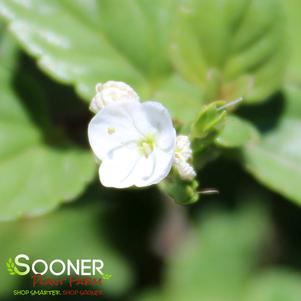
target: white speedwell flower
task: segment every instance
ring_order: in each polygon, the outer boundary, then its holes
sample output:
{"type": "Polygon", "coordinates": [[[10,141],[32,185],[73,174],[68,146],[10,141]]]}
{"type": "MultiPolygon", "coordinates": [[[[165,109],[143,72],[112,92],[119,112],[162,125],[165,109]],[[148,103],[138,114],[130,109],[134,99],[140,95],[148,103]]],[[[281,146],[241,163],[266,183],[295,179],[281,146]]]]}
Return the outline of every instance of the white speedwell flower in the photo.
{"type": "Polygon", "coordinates": [[[98,83],[96,86],[96,95],[92,100],[90,106],[90,110],[94,113],[96,113],[102,109],[107,105],[115,102],[130,101],[139,102],[139,97],[137,93],[130,86],[123,82],[115,81],[108,81],[104,83],[98,83]]]}
{"type": "Polygon", "coordinates": [[[132,186],[143,187],[158,183],[168,175],[173,164],[176,144],[176,134],[169,112],[159,103],[150,101],[144,103],[128,101],[119,101],[106,106],[94,116],[89,125],[88,130],[88,135],[90,144],[96,156],[102,161],[99,170],[100,182],[107,187],[124,188],[132,186]]]}
{"type": "Polygon", "coordinates": [[[192,166],[189,164],[189,160],[193,159],[192,158],[192,151],[190,143],[189,137],[184,135],[180,135],[176,137],[176,148],[175,153],[174,164],[181,178],[185,180],[192,180],[196,175],[196,173],[192,166]]]}

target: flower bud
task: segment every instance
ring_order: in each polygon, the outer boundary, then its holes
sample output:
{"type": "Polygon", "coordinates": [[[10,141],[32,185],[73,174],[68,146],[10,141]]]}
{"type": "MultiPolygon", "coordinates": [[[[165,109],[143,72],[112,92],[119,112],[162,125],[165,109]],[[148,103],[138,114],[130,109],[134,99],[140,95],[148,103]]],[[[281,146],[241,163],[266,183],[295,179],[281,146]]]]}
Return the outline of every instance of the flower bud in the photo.
{"type": "Polygon", "coordinates": [[[189,162],[192,158],[192,151],[190,143],[188,136],[180,135],[176,137],[176,148],[174,161],[174,165],[178,172],[180,176],[183,180],[192,180],[196,175],[196,173],[192,166],[189,162]]]}
{"type": "Polygon", "coordinates": [[[130,102],[134,101],[139,102],[139,96],[130,86],[123,82],[115,81],[109,81],[104,83],[98,83],[96,86],[96,96],[92,99],[89,109],[94,113],[96,113],[102,109],[106,106],[112,103],[119,102],[130,102]]]}

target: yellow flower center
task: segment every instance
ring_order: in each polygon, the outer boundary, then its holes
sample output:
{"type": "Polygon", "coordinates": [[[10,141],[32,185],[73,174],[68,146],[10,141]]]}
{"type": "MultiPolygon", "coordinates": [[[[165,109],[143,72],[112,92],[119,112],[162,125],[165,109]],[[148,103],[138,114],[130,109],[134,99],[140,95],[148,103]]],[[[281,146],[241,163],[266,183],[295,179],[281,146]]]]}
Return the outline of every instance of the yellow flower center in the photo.
{"type": "Polygon", "coordinates": [[[153,152],[155,145],[155,139],[153,135],[150,135],[146,136],[138,142],[138,147],[140,152],[141,152],[147,159],[152,152],[153,152]]]}

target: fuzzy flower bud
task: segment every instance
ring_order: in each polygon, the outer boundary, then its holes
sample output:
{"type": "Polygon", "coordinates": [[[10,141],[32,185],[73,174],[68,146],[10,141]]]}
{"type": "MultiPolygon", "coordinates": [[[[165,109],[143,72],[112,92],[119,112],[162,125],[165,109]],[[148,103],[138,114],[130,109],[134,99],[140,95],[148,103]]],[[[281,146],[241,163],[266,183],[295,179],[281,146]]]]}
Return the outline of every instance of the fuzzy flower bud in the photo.
{"type": "Polygon", "coordinates": [[[89,108],[92,112],[96,114],[98,112],[106,106],[112,103],[119,102],[138,102],[139,98],[138,94],[130,86],[123,82],[115,81],[108,81],[104,83],[98,83],[96,86],[96,95],[92,100],[89,108]]]}
{"type": "Polygon", "coordinates": [[[196,176],[196,172],[195,171],[189,162],[192,158],[192,151],[190,142],[188,136],[182,135],[180,135],[176,137],[176,148],[175,152],[174,165],[178,172],[180,176],[183,180],[191,180],[196,176]]]}

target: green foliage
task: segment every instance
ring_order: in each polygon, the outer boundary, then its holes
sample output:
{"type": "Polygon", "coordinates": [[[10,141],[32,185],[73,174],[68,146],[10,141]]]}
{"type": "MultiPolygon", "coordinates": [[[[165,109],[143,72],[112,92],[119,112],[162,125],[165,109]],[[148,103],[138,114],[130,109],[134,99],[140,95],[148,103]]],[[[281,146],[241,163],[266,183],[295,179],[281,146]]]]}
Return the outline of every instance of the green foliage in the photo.
{"type": "Polygon", "coordinates": [[[300,300],[301,294],[300,280],[300,276],[298,273],[283,269],[271,269],[270,271],[266,271],[254,279],[251,284],[246,294],[246,301],[276,301],[280,300],[285,301],[296,301],[300,300]]]}
{"type": "MultiPolygon", "coordinates": [[[[64,140],[58,145],[52,144],[45,140],[45,132],[38,127],[26,109],[24,104],[25,100],[18,94],[13,85],[14,69],[13,65],[16,61],[15,48],[9,37],[3,36],[1,42],[1,58],[5,63],[0,68],[0,80],[1,84],[0,97],[0,139],[1,143],[0,158],[1,162],[0,169],[0,192],[1,196],[0,205],[0,220],[9,220],[26,216],[33,216],[42,214],[54,209],[62,202],[72,200],[81,193],[94,176],[94,165],[92,156],[87,152],[64,140]]],[[[20,83],[24,88],[30,101],[36,116],[44,116],[40,105],[36,105],[35,98],[39,103],[44,102],[41,96],[35,89],[35,80],[28,75],[21,75],[20,83]]],[[[46,129],[52,136],[56,132],[52,125],[46,129]]],[[[58,143],[61,135],[52,137],[58,143]]],[[[44,123],[49,124],[45,118],[44,123]]]]}
{"type": "MultiPolygon", "coordinates": [[[[88,102],[93,95],[95,83],[112,79],[125,81],[132,85],[144,99],[153,98],[164,103],[182,128],[187,129],[193,121],[192,132],[195,165],[198,170],[222,152],[218,148],[238,148],[248,144],[242,161],[254,175],[271,188],[279,187],[278,179],[265,179],[270,177],[262,174],[268,173],[261,163],[263,159],[257,147],[258,136],[252,126],[234,117],[228,118],[227,125],[221,133],[221,125],[225,112],[214,110],[215,104],[201,108],[205,101],[213,101],[217,99],[231,100],[243,96],[247,103],[262,102],[281,88],[287,60],[283,10],[279,1],[269,0],[201,0],[176,1],[168,0],[150,2],[146,0],[110,0],[92,1],[48,0],[34,1],[0,0],[0,12],[8,23],[9,28],[24,49],[37,60],[38,65],[48,74],[61,82],[74,85],[78,93],[88,102]],[[265,171],[255,172],[255,165],[265,171]],[[215,133],[216,124],[219,128],[215,133]]],[[[284,2],[289,32],[289,43],[293,52],[290,70],[294,68],[294,61],[298,61],[298,35],[294,32],[297,22],[296,14],[298,3],[293,0],[284,2]]],[[[290,198],[299,200],[300,196],[295,190],[299,190],[291,183],[285,183],[289,188],[275,188],[290,198]]],[[[52,153],[54,162],[63,154],[52,153]]],[[[63,198],[71,198],[77,194],[67,193],[63,198]]],[[[277,164],[275,158],[269,157],[273,165],[277,164]]],[[[38,151],[38,156],[44,157],[44,153],[38,151]]],[[[273,177],[285,178],[277,174],[273,177]]],[[[62,192],[56,199],[62,198],[62,192]]],[[[299,146],[295,144],[297,153],[299,146]]]]}
{"type": "Polygon", "coordinates": [[[234,115],[231,115],[226,118],[224,127],[215,139],[216,144],[223,147],[240,147],[246,145],[244,144],[253,143],[259,139],[259,134],[255,128],[248,122],[234,115]]]}
{"type": "Polygon", "coordinates": [[[301,205],[301,189],[300,185],[301,171],[301,153],[300,149],[301,133],[301,90],[297,88],[291,88],[286,90],[285,97],[286,107],[282,115],[278,121],[276,127],[266,133],[258,143],[250,144],[244,147],[242,162],[247,170],[253,174],[257,179],[269,187],[301,205]]]}
{"type": "Polygon", "coordinates": [[[172,56],[174,64],[179,72],[190,81],[201,87],[206,100],[223,99],[229,100],[243,96],[247,102],[260,102],[273,93],[281,86],[286,59],[283,26],[283,18],[281,8],[275,0],[224,0],[220,1],[214,0],[189,0],[182,1],[177,11],[177,17],[174,23],[175,29],[173,33],[172,56]]]}
{"type": "Polygon", "coordinates": [[[121,80],[132,84],[144,98],[154,97],[166,104],[172,112],[174,116],[183,121],[191,121],[196,109],[200,106],[203,96],[207,99],[212,100],[217,98],[232,99],[238,96],[244,96],[251,101],[261,101],[279,88],[282,79],[285,59],[284,50],[279,45],[283,39],[281,11],[275,1],[246,0],[242,1],[196,1],[192,0],[184,2],[168,0],[156,1],[150,5],[149,1],[141,0],[130,1],[104,0],[96,2],[91,0],[84,1],[54,0],[50,2],[45,0],[37,2],[31,0],[24,3],[13,0],[0,0],[0,11],[10,23],[11,30],[28,52],[36,57],[41,68],[60,81],[74,84],[78,92],[87,100],[91,99],[96,82],[112,79],[121,80]],[[185,113],[181,115],[181,106],[191,104],[186,106],[185,113]],[[218,8],[222,4],[224,9],[218,8]]]}
{"type": "Polygon", "coordinates": [[[301,6],[299,0],[281,0],[286,17],[287,32],[288,38],[288,45],[290,52],[288,69],[287,67],[286,82],[289,85],[301,85],[301,40],[300,29],[301,25],[300,12],[301,6]]]}
{"type": "Polygon", "coordinates": [[[218,149],[214,146],[214,142],[216,138],[222,130],[225,124],[225,121],[227,117],[227,113],[223,106],[225,105],[225,101],[215,101],[203,107],[196,118],[192,124],[190,132],[190,137],[192,141],[193,159],[193,164],[196,169],[200,169],[210,161],[216,158],[220,153],[218,149]]]}
{"type": "Polygon", "coordinates": [[[161,292],[155,290],[138,298],[139,301],[146,301],[150,300],[157,301],[167,300],[190,301],[200,300],[207,301],[230,301],[234,300],[255,301],[276,301],[281,300],[286,301],[299,300],[301,296],[300,283],[301,275],[280,269],[261,271],[257,270],[258,254],[264,238],[268,234],[269,226],[265,210],[254,205],[243,208],[239,211],[232,213],[214,211],[208,214],[197,224],[192,233],[186,237],[185,242],[180,245],[169,259],[167,271],[165,278],[165,285],[161,292]]]}
{"type": "MultiPolygon", "coordinates": [[[[65,125],[59,126],[47,105],[51,102],[55,114],[68,110],[64,96],[52,99],[44,77],[38,71],[34,74],[20,63],[21,49],[31,56],[43,72],[62,84],[71,85],[86,102],[78,125],[85,130],[88,122],[88,103],[94,95],[95,83],[110,80],[121,80],[133,86],[143,100],[158,100],[170,110],[177,132],[190,135],[193,152],[193,167],[199,171],[207,164],[207,169],[192,181],[182,181],[174,170],[159,186],[164,197],[169,196],[181,205],[194,204],[199,198],[202,183],[211,184],[222,183],[219,196],[212,200],[226,203],[225,195],[239,195],[239,200],[243,203],[255,185],[247,174],[238,170],[243,179],[232,180],[232,169],[219,172],[220,164],[216,174],[212,175],[209,162],[220,156],[221,170],[225,167],[222,155],[233,158],[260,183],[286,198],[280,198],[273,194],[275,212],[281,211],[282,220],[298,214],[297,207],[281,204],[287,199],[301,205],[301,62],[300,15],[301,5],[299,0],[20,0],[0,0],[0,14],[6,24],[6,29],[0,23],[0,197],[0,237],[1,243],[0,296],[4,298],[13,290],[26,285],[27,277],[9,277],[18,274],[12,258],[21,252],[29,254],[31,258],[55,259],[100,258],[105,262],[104,289],[107,298],[129,299],[128,290],[132,284],[132,274],[128,264],[110,244],[109,238],[129,255],[137,269],[134,296],[148,280],[158,279],[161,266],[163,271],[162,286],[143,293],[139,301],[297,301],[301,300],[300,274],[281,267],[270,268],[269,255],[277,256],[279,240],[268,244],[273,236],[266,211],[255,205],[236,210],[208,210],[207,203],[200,204],[203,212],[193,223],[198,204],[191,206],[194,211],[186,215],[188,219],[171,216],[168,211],[157,234],[153,221],[160,212],[161,197],[151,189],[139,192],[106,190],[107,196],[99,191],[104,189],[99,186],[91,187],[91,195],[78,198],[95,176],[95,164],[90,151],[65,135],[65,125]],[[155,235],[163,235],[158,247],[166,257],[156,266],[152,266],[153,260],[146,249],[155,235]],[[241,97],[245,98],[235,116],[235,107],[223,107],[229,102],[241,97]],[[80,201],[63,206],[57,211],[49,213],[66,201],[80,201]],[[104,205],[115,213],[109,216],[109,224],[104,205]],[[282,212],[283,208],[293,211],[292,216],[282,212]],[[145,208],[144,197],[150,206],[145,208]]],[[[290,231],[298,237],[298,224],[286,230],[279,218],[281,231],[290,231]]],[[[22,54],[32,68],[32,61],[22,54]]],[[[289,258],[294,265],[298,258],[289,258]]]]}
{"type": "Polygon", "coordinates": [[[203,96],[201,92],[197,87],[190,83],[184,80],[180,76],[175,74],[168,79],[161,85],[159,90],[155,92],[153,98],[161,101],[170,111],[175,121],[183,125],[183,123],[186,125],[191,123],[195,118],[197,113],[200,109],[203,102],[203,96]]]}
{"type": "Polygon", "coordinates": [[[222,109],[222,110],[218,109],[226,103],[223,101],[217,101],[203,107],[199,113],[196,119],[193,123],[191,129],[191,139],[203,139],[207,137],[211,132],[217,132],[221,129],[224,119],[226,115],[226,111],[222,109]]]}
{"type": "Polygon", "coordinates": [[[197,190],[199,186],[198,182],[196,180],[188,181],[181,180],[178,174],[174,171],[173,171],[171,175],[159,184],[160,189],[170,197],[177,203],[182,205],[186,205],[194,203],[198,201],[199,199],[199,193],[197,190]]]}
{"type": "Polygon", "coordinates": [[[257,248],[263,234],[265,227],[265,220],[259,219],[262,214],[259,209],[250,207],[243,210],[239,213],[227,214],[222,212],[208,215],[197,225],[191,238],[188,236],[186,241],[173,255],[167,271],[167,285],[166,287],[168,299],[171,300],[177,296],[177,300],[194,300],[199,299],[204,300],[223,300],[223,301],[236,299],[241,293],[242,287],[254,269],[257,248]],[[180,288],[176,292],[175,288],[180,288]]]}
{"type": "Polygon", "coordinates": [[[176,6],[174,0],[157,0],[151,3],[145,0],[129,1],[109,0],[95,1],[91,0],[81,1],[57,0],[50,1],[44,0],[37,2],[33,0],[28,0],[26,5],[20,1],[0,0],[0,11],[10,23],[10,29],[25,49],[37,59],[39,66],[51,76],[65,83],[74,84],[78,93],[89,102],[94,94],[95,83],[110,80],[121,80],[132,85],[144,99],[155,98],[164,103],[179,120],[189,121],[201,104],[201,93],[198,88],[188,83],[182,78],[173,72],[168,54],[171,26],[171,20],[176,6]],[[182,115],[181,106],[187,102],[191,105],[187,107],[187,112],[182,115]]]}

